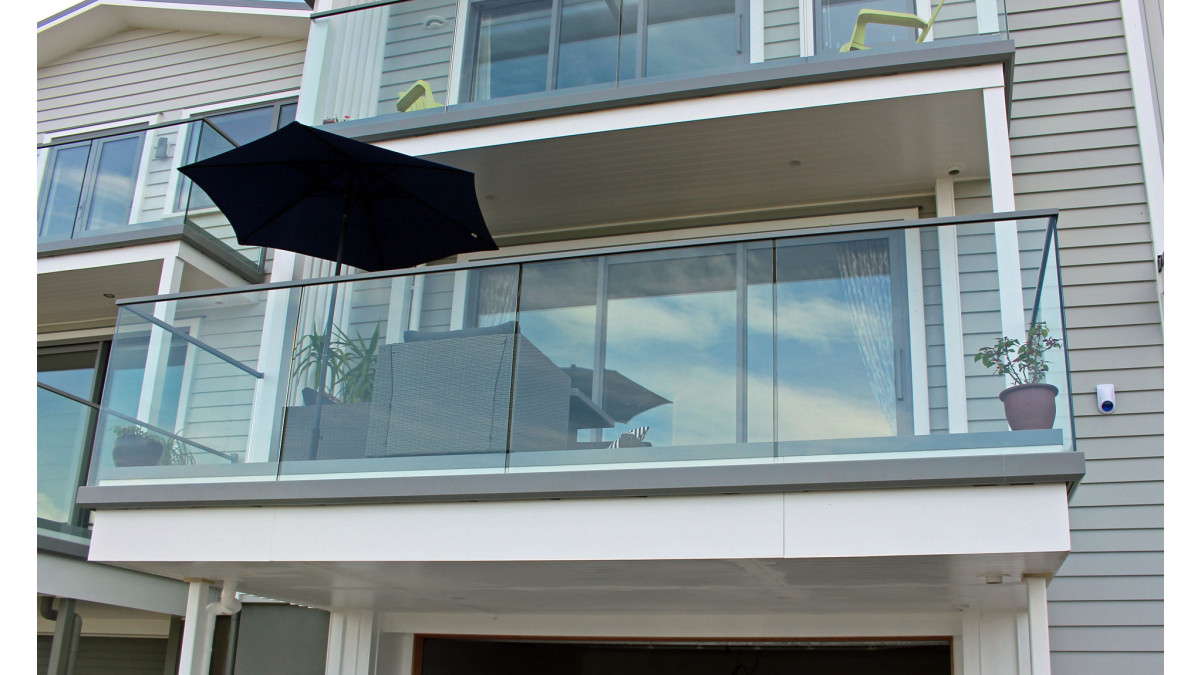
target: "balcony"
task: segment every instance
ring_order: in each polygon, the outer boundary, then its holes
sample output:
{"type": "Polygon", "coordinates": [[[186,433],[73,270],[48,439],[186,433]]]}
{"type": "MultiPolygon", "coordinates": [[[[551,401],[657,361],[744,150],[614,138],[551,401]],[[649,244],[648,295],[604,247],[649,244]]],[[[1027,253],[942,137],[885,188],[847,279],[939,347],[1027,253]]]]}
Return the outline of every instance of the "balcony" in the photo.
{"type": "Polygon", "coordinates": [[[38,248],[39,326],[45,330],[66,330],[111,325],[116,313],[111,298],[163,293],[164,261],[180,259],[186,267],[173,284],[181,291],[261,282],[264,277],[265,249],[239,245],[228,221],[201,190],[176,170],[180,166],[227,151],[237,145],[210,123],[200,120],[153,125],[86,138],[64,138],[38,147],[38,248]]]}
{"type": "Polygon", "coordinates": [[[1027,482],[1059,479],[1074,446],[1054,211],[770,231],[625,246],[381,273],[129,301],[121,306],[95,439],[90,484],[79,493],[93,506],[209,498],[244,504],[279,498],[300,502],[350,490],[345,479],[385,490],[389,499],[461,499],[518,495],[645,494],[662,490],[727,491],[828,487],[1027,482]],[[1052,429],[1010,431],[997,395],[1007,384],[972,359],[977,350],[1041,320],[1065,347],[1051,353],[1046,381],[1059,387],[1052,429]],[[159,453],[137,461],[117,446],[130,425],[159,440],[159,453]],[[328,350],[323,337],[332,305],[333,321],[328,350]],[[319,487],[297,491],[295,480],[319,487]]]}
{"type": "Polygon", "coordinates": [[[39,543],[52,541],[78,547],[86,545],[89,534],[87,514],[76,506],[76,490],[85,483],[97,416],[95,406],[80,398],[39,382],[37,388],[37,520],[39,543]]]}
{"type": "Polygon", "coordinates": [[[807,74],[818,81],[851,78],[882,68],[890,73],[932,67],[966,55],[962,47],[1005,38],[1007,22],[1003,0],[812,0],[799,3],[780,0],[707,0],[699,3],[674,0],[542,0],[520,4],[493,0],[473,0],[465,17],[456,16],[458,4],[444,0],[398,0],[394,2],[360,2],[314,15],[313,36],[324,47],[316,102],[318,122],[377,121],[372,130],[463,124],[469,119],[516,119],[717,93],[721,90],[778,87],[807,74]],[[904,26],[865,21],[862,43],[851,44],[861,10],[883,10],[912,17],[904,26]]]}

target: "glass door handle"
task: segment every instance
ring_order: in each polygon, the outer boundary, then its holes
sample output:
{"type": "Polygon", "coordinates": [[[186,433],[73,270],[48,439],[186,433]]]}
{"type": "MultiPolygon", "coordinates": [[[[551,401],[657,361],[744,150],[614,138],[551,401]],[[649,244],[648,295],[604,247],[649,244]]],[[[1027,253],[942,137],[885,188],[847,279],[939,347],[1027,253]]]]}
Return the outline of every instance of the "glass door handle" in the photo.
{"type": "Polygon", "coordinates": [[[903,347],[897,347],[897,357],[895,363],[895,376],[896,400],[903,401],[905,397],[904,392],[905,383],[904,376],[905,363],[904,358],[905,351],[903,347]]]}
{"type": "Polygon", "coordinates": [[[743,14],[739,12],[736,16],[736,54],[742,54],[744,50],[743,39],[743,14]]]}

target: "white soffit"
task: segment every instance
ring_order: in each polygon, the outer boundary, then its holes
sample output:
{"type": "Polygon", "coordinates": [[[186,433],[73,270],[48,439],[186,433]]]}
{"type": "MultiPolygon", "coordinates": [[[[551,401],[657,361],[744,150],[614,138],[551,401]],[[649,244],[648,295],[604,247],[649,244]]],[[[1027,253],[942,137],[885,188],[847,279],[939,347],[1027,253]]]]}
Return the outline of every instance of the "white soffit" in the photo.
{"type": "Polygon", "coordinates": [[[38,29],[37,65],[41,67],[100,39],[134,27],[285,37],[301,39],[307,36],[310,11],[306,6],[299,10],[273,9],[199,4],[143,2],[136,0],[98,0],[57,19],[38,29]]]}

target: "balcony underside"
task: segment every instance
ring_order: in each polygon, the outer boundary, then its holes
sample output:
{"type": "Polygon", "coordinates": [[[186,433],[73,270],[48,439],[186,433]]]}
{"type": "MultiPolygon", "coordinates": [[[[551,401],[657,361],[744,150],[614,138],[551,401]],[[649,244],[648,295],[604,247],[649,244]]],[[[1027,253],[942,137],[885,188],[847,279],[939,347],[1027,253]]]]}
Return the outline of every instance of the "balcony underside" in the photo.
{"type": "Polygon", "coordinates": [[[490,230],[504,244],[587,235],[589,231],[612,233],[863,209],[872,203],[882,208],[932,194],[934,182],[956,167],[958,180],[989,177],[983,98],[978,83],[1000,77],[1000,65],[970,68],[971,77],[944,71],[801,86],[664,103],[381,141],[379,145],[475,172],[477,192],[490,230]],[[922,93],[921,89],[954,87],[954,90],[922,93]],[[867,100],[836,103],[838,99],[857,96],[867,100]]]}
{"type": "Polygon", "coordinates": [[[1062,483],[1041,485],[837,491],[807,493],[405,505],[392,504],[257,508],[105,510],[97,512],[90,559],[174,578],[236,579],[244,592],[324,608],[373,608],[385,611],[518,613],[525,612],[711,612],[943,611],[959,604],[1014,609],[1023,607],[1023,574],[1054,574],[1069,551],[1066,491],[1062,483]]]}

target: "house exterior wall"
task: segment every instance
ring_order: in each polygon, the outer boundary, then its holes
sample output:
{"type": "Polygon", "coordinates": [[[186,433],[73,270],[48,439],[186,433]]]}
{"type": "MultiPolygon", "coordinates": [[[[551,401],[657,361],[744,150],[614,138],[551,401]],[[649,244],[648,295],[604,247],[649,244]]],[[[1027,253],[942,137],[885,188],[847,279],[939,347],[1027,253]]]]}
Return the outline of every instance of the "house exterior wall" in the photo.
{"type": "Polygon", "coordinates": [[[38,132],[78,128],[118,120],[146,117],[168,111],[294,90],[299,86],[306,44],[304,40],[140,28],[127,30],[79,50],[54,63],[38,69],[38,132]]]}
{"type": "Polygon", "coordinates": [[[1122,20],[1122,2],[1007,0],[1009,27],[1017,48],[1010,130],[1017,209],[1060,207],[1061,262],[1073,382],[1077,448],[1087,455],[1087,473],[1071,501],[1072,553],[1049,586],[1052,661],[1055,674],[1154,672],[1163,668],[1163,335],[1155,283],[1154,253],[1122,20]],[[1118,393],[1117,415],[1101,416],[1095,406],[1095,384],[1113,383],[1118,393]]]}

